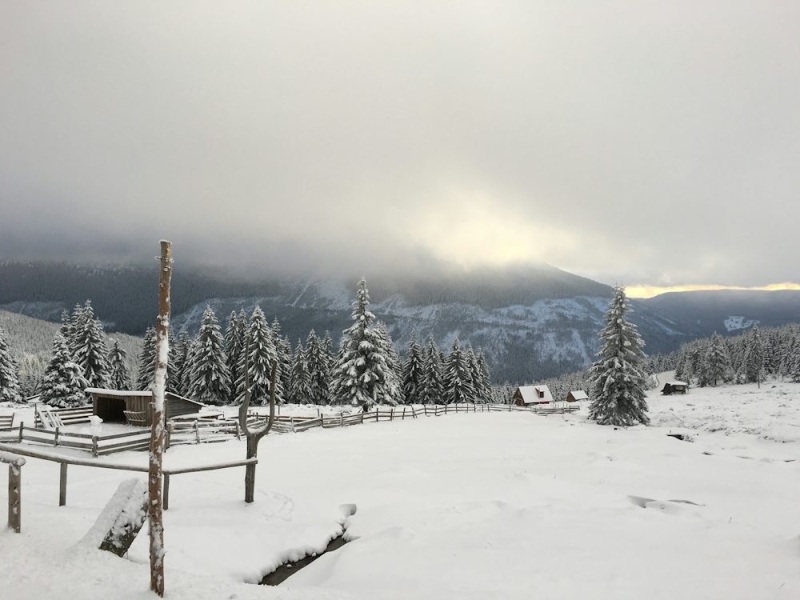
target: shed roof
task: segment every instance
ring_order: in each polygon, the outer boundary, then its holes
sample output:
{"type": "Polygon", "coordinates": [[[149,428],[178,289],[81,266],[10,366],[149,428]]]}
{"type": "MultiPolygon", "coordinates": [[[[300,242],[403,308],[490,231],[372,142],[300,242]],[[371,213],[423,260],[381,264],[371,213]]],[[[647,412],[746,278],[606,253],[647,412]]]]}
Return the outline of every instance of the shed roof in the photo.
{"type": "Polygon", "coordinates": [[[120,390],[100,388],[94,388],[90,387],[85,389],[85,392],[95,394],[106,396],[125,396],[130,397],[134,396],[143,397],[152,397],[152,391],[148,390],[143,391],[125,390],[120,390]]]}
{"type": "Polygon", "coordinates": [[[550,391],[547,385],[530,385],[528,386],[521,386],[517,389],[524,404],[554,402],[550,391]]]}
{"type": "Polygon", "coordinates": [[[679,381],[670,381],[665,384],[665,385],[676,386],[688,386],[688,383],[679,381]]]}
{"type": "Polygon", "coordinates": [[[579,390],[575,391],[571,391],[570,393],[575,400],[587,400],[588,396],[585,391],[579,390]]]}

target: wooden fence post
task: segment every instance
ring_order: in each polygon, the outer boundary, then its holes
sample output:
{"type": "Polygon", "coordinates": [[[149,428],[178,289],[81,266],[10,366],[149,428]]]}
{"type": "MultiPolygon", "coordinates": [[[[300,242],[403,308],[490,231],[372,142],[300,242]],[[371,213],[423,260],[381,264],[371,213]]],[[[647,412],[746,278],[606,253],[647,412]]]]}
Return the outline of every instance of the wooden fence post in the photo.
{"type": "Polygon", "coordinates": [[[8,512],[8,525],[17,533],[21,533],[21,467],[25,462],[23,458],[19,461],[9,464],[8,497],[9,499],[8,512]]]}
{"type": "Polygon", "coordinates": [[[60,465],[60,474],[59,497],[59,506],[65,506],[67,497],[67,474],[68,464],[63,461],[60,465]]]}
{"type": "Polygon", "coordinates": [[[22,443],[23,439],[23,434],[24,422],[20,422],[19,427],[19,431],[18,442],[21,443],[22,443]]]}
{"type": "Polygon", "coordinates": [[[21,533],[21,468],[26,462],[24,458],[15,456],[12,454],[0,454],[0,462],[8,463],[9,467],[8,488],[8,526],[17,533],[21,533]]]}
{"type": "Polygon", "coordinates": [[[92,454],[95,459],[98,455],[98,439],[96,435],[92,435],[92,454]]]}
{"type": "Polygon", "coordinates": [[[195,435],[197,444],[200,444],[199,423],[198,419],[197,421],[196,419],[194,422],[195,435]]]}
{"type": "Polygon", "coordinates": [[[58,442],[60,430],[60,426],[56,426],[54,436],[54,446],[58,446],[58,442]]]}
{"type": "Polygon", "coordinates": [[[169,496],[170,480],[170,476],[168,473],[164,473],[163,501],[163,509],[168,511],[169,505],[169,496]]]}

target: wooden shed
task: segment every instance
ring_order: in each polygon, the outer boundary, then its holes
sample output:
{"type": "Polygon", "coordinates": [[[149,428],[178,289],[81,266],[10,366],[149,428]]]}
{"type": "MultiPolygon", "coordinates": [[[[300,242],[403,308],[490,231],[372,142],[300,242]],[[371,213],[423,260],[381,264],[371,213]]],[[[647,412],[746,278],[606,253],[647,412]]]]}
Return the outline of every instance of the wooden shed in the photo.
{"type": "MultiPolygon", "coordinates": [[[[92,397],[93,414],[102,418],[104,422],[117,423],[125,423],[143,426],[151,426],[153,417],[152,396],[152,391],[117,390],[97,388],[87,388],[86,392],[92,397]]],[[[166,420],[183,415],[197,413],[205,404],[168,392],[165,395],[165,413],[166,420]]]]}
{"type": "Polygon", "coordinates": [[[662,394],[666,395],[670,395],[676,393],[682,394],[686,394],[688,390],[688,383],[684,382],[676,381],[671,382],[667,382],[661,390],[662,394]]]}
{"type": "Polygon", "coordinates": [[[536,404],[548,404],[554,401],[547,385],[530,385],[528,386],[522,386],[518,387],[513,396],[514,404],[518,406],[524,406],[536,404]]]}
{"type": "Polygon", "coordinates": [[[567,394],[566,401],[569,402],[575,402],[579,401],[588,400],[588,396],[586,392],[581,390],[571,391],[567,394]]]}

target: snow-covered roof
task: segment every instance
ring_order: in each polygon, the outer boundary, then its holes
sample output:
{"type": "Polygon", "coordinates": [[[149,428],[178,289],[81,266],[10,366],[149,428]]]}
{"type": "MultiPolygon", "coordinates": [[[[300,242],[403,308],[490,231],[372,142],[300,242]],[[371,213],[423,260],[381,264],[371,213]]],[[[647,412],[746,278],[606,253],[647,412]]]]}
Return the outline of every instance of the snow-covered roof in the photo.
{"type": "Polygon", "coordinates": [[[587,400],[588,396],[585,391],[579,390],[575,391],[571,391],[570,393],[575,400],[587,400]]]}
{"type": "Polygon", "coordinates": [[[105,396],[124,396],[151,397],[153,392],[149,391],[118,390],[101,388],[94,388],[90,387],[85,389],[85,392],[92,393],[101,394],[105,396]]]}
{"type": "Polygon", "coordinates": [[[524,404],[536,403],[553,402],[552,395],[547,385],[530,385],[528,386],[520,386],[518,390],[524,404]]]}
{"type": "Polygon", "coordinates": [[[665,385],[676,386],[688,386],[688,383],[679,381],[670,381],[665,384],[665,385]]]}

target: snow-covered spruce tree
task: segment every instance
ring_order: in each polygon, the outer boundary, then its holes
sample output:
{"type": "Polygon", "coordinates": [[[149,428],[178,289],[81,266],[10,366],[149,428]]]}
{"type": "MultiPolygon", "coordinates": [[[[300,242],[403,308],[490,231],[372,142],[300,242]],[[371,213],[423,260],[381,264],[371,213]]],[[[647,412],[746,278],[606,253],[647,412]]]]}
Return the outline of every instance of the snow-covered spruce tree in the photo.
{"type": "Polygon", "coordinates": [[[178,385],[180,391],[179,395],[188,397],[190,388],[192,383],[192,366],[199,351],[199,344],[197,338],[187,338],[186,349],[186,356],[180,374],[176,374],[176,377],[179,376],[178,385]]]}
{"type": "Polygon", "coordinates": [[[424,372],[423,382],[419,402],[423,404],[437,404],[443,402],[444,393],[444,388],[442,372],[442,365],[439,350],[432,335],[429,337],[425,355],[424,372]]]}
{"type": "Polygon", "coordinates": [[[110,385],[109,375],[110,371],[109,365],[107,360],[108,350],[103,332],[102,325],[95,317],[91,302],[87,300],[83,308],[81,317],[76,323],[73,338],[73,360],[81,366],[84,377],[88,383],[89,387],[105,388],[110,385]]]}
{"type": "Polygon", "coordinates": [[[730,368],[730,364],[726,348],[723,340],[721,336],[715,332],[711,339],[711,342],[708,348],[706,360],[707,367],[706,371],[709,383],[716,386],[719,381],[723,381],[730,368]]]}
{"type": "Polygon", "coordinates": [[[390,387],[396,384],[395,377],[388,364],[385,349],[385,341],[378,330],[371,325],[376,317],[368,310],[369,295],[365,279],[361,278],[352,311],[353,325],[344,331],[337,360],[332,373],[332,390],[334,398],[337,403],[356,405],[368,410],[378,402],[395,403],[390,387]]]}
{"type": "Polygon", "coordinates": [[[63,310],[61,314],[61,324],[59,332],[62,336],[67,341],[68,345],[74,333],[71,316],[68,310],[63,310]]]}
{"type": "Polygon", "coordinates": [[[146,330],[144,337],[144,341],[138,364],[138,373],[136,383],[136,390],[150,390],[155,378],[156,346],[156,333],[155,328],[151,327],[146,330]]]}
{"type": "Polygon", "coordinates": [[[181,396],[187,396],[188,392],[188,387],[183,387],[183,382],[189,379],[186,373],[188,362],[188,356],[190,341],[186,333],[182,332],[175,341],[171,341],[169,349],[167,390],[181,396]]]}
{"type": "Polygon", "coordinates": [[[190,398],[212,405],[221,405],[227,403],[230,393],[230,379],[223,347],[223,338],[218,321],[211,307],[207,306],[204,312],[197,338],[197,348],[190,366],[191,372],[191,382],[188,392],[190,398]]]}
{"type": "Polygon", "coordinates": [[[128,390],[130,387],[130,378],[126,363],[127,353],[119,345],[118,341],[115,339],[108,355],[109,373],[109,388],[117,390],[128,390]]]}
{"type": "Polygon", "coordinates": [[[422,394],[424,382],[424,358],[422,349],[417,341],[416,331],[412,331],[412,335],[408,347],[406,360],[403,365],[402,376],[402,387],[405,404],[413,404],[420,403],[420,398],[422,394]]]}
{"type": "Polygon", "coordinates": [[[226,358],[226,362],[232,383],[231,388],[231,394],[227,400],[232,403],[235,399],[235,393],[236,383],[239,379],[238,366],[243,348],[246,323],[246,317],[241,321],[237,316],[236,312],[232,311],[229,317],[225,335],[224,345],[226,358]]]}
{"type": "Polygon", "coordinates": [[[492,398],[491,380],[488,366],[484,355],[481,348],[479,348],[476,357],[480,382],[480,385],[478,395],[487,403],[491,402],[492,398]]]}
{"type": "Polygon", "coordinates": [[[483,403],[487,401],[488,391],[484,387],[483,374],[480,369],[476,355],[471,346],[467,349],[466,356],[466,360],[469,368],[473,391],[473,402],[478,403],[483,403]]]}
{"type": "Polygon", "coordinates": [[[306,352],[303,347],[302,342],[299,338],[295,351],[291,373],[290,385],[287,390],[288,401],[297,404],[304,404],[312,401],[311,380],[306,357],[306,352]]]}
{"type": "MultiPolygon", "coordinates": [[[[77,333],[83,329],[86,316],[85,317],[84,306],[76,304],[71,312],[69,324],[66,326],[62,324],[62,329],[69,332],[69,337],[65,337],[65,339],[70,355],[74,357],[75,352],[77,349],[77,333]]],[[[85,303],[89,303],[88,299],[85,303]]]]}
{"type": "Polygon", "coordinates": [[[305,349],[305,355],[309,377],[309,401],[315,404],[323,405],[329,403],[330,359],[322,343],[312,329],[307,338],[305,349]]]}
{"type": "Polygon", "coordinates": [[[9,351],[4,331],[0,328],[0,402],[7,402],[18,403],[22,402],[22,398],[16,362],[14,360],[9,351]]]}
{"type": "Polygon", "coordinates": [[[465,355],[462,351],[457,336],[454,340],[451,351],[446,360],[444,367],[444,398],[445,404],[453,404],[471,402],[474,397],[474,392],[469,364],[465,355]]]}
{"type": "Polygon", "coordinates": [[[87,386],[87,382],[83,376],[80,366],[72,360],[66,341],[60,333],[54,337],[52,356],[43,377],[41,398],[44,403],[56,407],[65,407],[80,406],[86,402],[84,391],[87,386]]]}
{"type": "Polygon", "coordinates": [[[377,321],[375,327],[379,337],[381,350],[386,358],[387,374],[383,391],[384,395],[382,399],[377,402],[392,405],[402,404],[404,401],[402,387],[402,364],[398,353],[396,349],[387,325],[381,321],[377,321]]]}
{"type": "Polygon", "coordinates": [[[764,359],[765,353],[764,346],[760,331],[757,325],[755,325],[746,340],[745,345],[746,349],[744,355],[743,370],[747,382],[756,382],[759,387],[764,378],[764,359]]]}
{"type": "MultiPolygon", "coordinates": [[[[245,393],[245,362],[246,360],[252,404],[264,404],[269,402],[271,369],[273,364],[277,359],[276,350],[271,331],[263,312],[258,305],[254,309],[251,317],[239,366],[239,380],[237,384],[237,402],[243,401],[245,393]]],[[[276,403],[278,382],[276,380],[276,403]]]]}
{"type": "Polygon", "coordinates": [[[293,365],[293,355],[290,341],[287,336],[275,338],[276,344],[276,350],[278,357],[280,370],[278,380],[280,381],[276,385],[276,403],[285,403],[287,398],[287,390],[291,383],[291,377],[293,365]]]}
{"type": "Polygon", "coordinates": [[[648,408],[645,397],[646,377],[643,366],[645,358],[643,347],[644,343],[638,333],[636,326],[627,321],[626,315],[629,311],[629,305],[623,286],[617,286],[606,316],[606,327],[600,332],[601,346],[597,360],[590,369],[590,380],[592,387],[592,402],[589,409],[589,416],[600,424],[624,426],[649,423],[648,408]]]}

